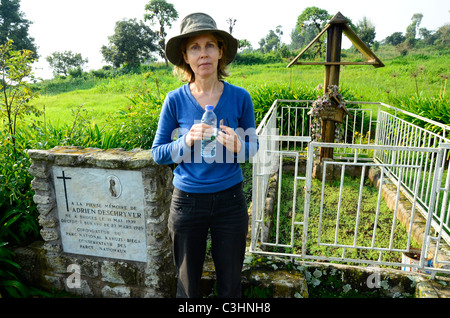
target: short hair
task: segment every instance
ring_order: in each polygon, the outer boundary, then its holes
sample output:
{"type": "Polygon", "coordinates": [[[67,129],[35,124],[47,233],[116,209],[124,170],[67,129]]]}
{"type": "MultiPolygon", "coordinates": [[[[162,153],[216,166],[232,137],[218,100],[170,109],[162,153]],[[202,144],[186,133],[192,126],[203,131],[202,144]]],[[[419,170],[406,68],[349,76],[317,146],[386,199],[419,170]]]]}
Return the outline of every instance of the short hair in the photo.
{"type": "MultiPolygon", "coordinates": [[[[186,53],[186,48],[189,37],[182,40],[180,47],[180,56],[179,63],[175,66],[174,71],[174,75],[181,78],[182,81],[192,83],[195,81],[195,74],[192,70],[189,64],[186,63],[183,57],[183,53],[186,53]]],[[[227,57],[227,48],[224,41],[220,35],[216,33],[212,33],[218,44],[219,49],[222,49],[222,57],[218,63],[218,79],[221,80],[230,75],[227,70],[226,55],[227,57]]]]}

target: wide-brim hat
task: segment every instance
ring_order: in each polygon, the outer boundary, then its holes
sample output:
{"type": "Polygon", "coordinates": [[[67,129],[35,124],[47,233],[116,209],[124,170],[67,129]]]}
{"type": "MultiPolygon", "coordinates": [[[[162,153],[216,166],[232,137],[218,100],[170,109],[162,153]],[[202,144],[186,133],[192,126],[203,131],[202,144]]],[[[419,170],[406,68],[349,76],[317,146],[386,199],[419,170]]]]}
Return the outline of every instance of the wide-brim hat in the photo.
{"type": "Polygon", "coordinates": [[[226,51],[223,52],[223,58],[225,58],[226,64],[232,63],[236,55],[239,43],[231,34],[225,31],[217,29],[216,23],[212,17],[204,13],[194,13],[185,17],[182,21],[180,27],[180,35],[170,38],[166,44],[165,53],[168,60],[175,65],[180,65],[183,59],[180,47],[183,39],[207,33],[219,34],[225,43],[226,51]]]}

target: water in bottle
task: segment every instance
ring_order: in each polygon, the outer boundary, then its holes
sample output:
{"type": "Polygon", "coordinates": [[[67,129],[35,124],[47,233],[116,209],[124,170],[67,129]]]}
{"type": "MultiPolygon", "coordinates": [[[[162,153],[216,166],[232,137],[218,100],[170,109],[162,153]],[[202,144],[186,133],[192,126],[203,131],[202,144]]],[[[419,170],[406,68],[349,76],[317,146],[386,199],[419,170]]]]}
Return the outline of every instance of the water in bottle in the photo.
{"type": "Polygon", "coordinates": [[[214,107],[215,106],[207,105],[206,110],[203,116],[202,117],[201,122],[211,126],[214,130],[214,134],[208,139],[204,139],[203,138],[201,147],[202,155],[203,157],[208,158],[215,157],[216,151],[216,146],[217,124],[217,118],[214,112],[213,113],[214,107]]]}

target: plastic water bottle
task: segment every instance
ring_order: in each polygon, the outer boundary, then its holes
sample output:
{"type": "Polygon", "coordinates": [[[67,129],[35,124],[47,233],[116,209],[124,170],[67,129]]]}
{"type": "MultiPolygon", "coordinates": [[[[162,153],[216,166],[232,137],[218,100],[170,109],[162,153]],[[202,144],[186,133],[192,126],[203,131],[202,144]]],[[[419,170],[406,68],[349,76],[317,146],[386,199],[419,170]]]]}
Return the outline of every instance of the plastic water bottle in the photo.
{"type": "Polygon", "coordinates": [[[215,106],[207,105],[206,107],[206,111],[202,117],[201,122],[211,126],[214,130],[214,132],[210,139],[203,139],[201,145],[202,157],[208,158],[215,157],[216,151],[216,146],[217,124],[217,118],[214,112],[213,113],[214,107],[215,106]]]}

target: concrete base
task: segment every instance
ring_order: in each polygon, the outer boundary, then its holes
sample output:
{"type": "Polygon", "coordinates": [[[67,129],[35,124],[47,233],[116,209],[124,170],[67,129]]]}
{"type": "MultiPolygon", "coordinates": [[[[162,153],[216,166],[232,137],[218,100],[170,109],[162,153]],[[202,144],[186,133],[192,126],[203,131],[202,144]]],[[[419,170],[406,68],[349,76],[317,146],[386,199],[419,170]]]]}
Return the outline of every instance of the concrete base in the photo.
{"type": "MultiPolygon", "coordinates": [[[[450,298],[450,277],[439,277],[435,279],[430,279],[429,275],[417,273],[407,273],[400,270],[372,267],[350,266],[339,264],[333,264],[317,262],[292,262],[276,258],[266,258],[248,254],[247,259],[251,263],[244,265],[242,277],[242,297],[247,298],[328,298],[333,297],[345,298],[366,297],[375,298],[450,298]]],[[[202,280],[202,297],[213,298],[217,296],[214,292],[215,276],[213,263],[210,259],[205,264],[202,280]]]]}
{"type": "MultiPolygon", "coordinates": [[[[162,298],[175,296],[176,284],[174,271],[168,271],[163,275],[161,270],[158,274],[148,267],[147,263],[116,260],[106,258],[90,257],[61,253],[57,255],[46,252],[44,241],[36,241],[28,246],[15,249],[15,260],[21,267],[21,279],[28,284],[37,288],[53,292],[64,291],[71,294],[83,297],[110,298],[162,298]],[[78,273],[74,267],[70,268],[73,264],[79,265],[78,273]]],[[[167,253],[166,258],[162,255],[161,260],[165,259],[168,264],[172,264],[171,253],[167,253]]]]}

